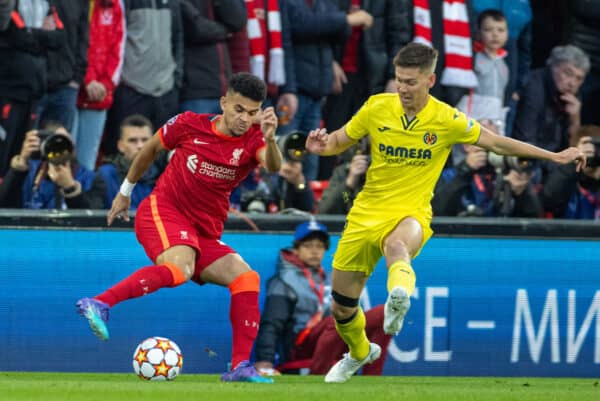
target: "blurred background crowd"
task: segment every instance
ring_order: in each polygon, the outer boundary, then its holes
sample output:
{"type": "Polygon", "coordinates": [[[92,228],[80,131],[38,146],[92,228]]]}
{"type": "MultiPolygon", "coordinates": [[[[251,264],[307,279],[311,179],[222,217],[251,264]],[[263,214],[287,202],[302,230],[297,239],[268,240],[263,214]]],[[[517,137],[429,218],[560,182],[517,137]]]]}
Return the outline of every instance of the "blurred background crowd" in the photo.
{"type": "MultiPolygon", "coordinates": [[[[432,205],[436,216],[493,216],[600,219],[600,0],[244,0],[0,0],[0,207],[38,209],[108,209],[134,157],[156,129],[178,112],[220,113],[219,101],[231,73],[248,70],[268,83],[267,105],[275,106],[279,120],[278,139],[286,160],[277,175],[256,169],[231,196],[232,211],[275,213],[290,209],[322,214],[346,214],[364,183],[369,163],[369,143],[364,141],[338,157],[320,157],[303,153],[304,137],[309,130],[322,126],[332,131],[344,125],[371,94],[396,91],[392,58],[402,46],[412,41],[431,44],[441,52],[436,71],[439,80],[431,93],[497,132],[553,151],[578,145],[588,156],[588,167],[577,173],[573,165],[560,166],[495,155],[475,146],[456,146],[437,186],[432,205]],[[460,43],[460,49],[447,44],[460,43]]],[[[132,195],[133,210],[150,191],[169,159],[165,153],[139,182],[132,195]]]]}

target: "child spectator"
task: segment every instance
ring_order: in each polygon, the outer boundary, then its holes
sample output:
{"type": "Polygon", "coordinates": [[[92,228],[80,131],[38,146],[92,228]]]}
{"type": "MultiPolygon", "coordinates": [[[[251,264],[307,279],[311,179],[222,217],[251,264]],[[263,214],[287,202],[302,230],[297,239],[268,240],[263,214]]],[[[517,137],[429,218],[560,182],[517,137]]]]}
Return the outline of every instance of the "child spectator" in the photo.
{"type": "Polygon", "coordinates": [[[504,135],[504,113],[499,112],[503,107],[505,92],[509,78],[509,72],[508,67],[504,59],[508,53],[503,48],[508,38],[508,30],[506,17],[501,11],[493,9],[484,10],[478,17],[478,26],[480,43],[475,44],[475,65],[474,69],[478,80],[478,86],[467,96],[463,97],[458,107],[468,115],[472,114],[473,103],[485,103],[499,110],[493,114],[502,116],[498,125],[502,128],[500,133],[504,135]]]}

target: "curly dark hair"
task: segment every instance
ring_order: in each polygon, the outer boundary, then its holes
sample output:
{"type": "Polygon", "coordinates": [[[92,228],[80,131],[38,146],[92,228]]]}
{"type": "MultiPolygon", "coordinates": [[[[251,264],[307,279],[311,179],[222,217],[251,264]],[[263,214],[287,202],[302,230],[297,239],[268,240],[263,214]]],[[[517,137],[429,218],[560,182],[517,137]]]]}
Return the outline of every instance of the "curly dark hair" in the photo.
{"type": "Polygon", "coordinates": [[[249,73],[241,72],[232,75],[228,83],[228,91],[237,92],[243,96],[253,100],[263,102],[266,98],[266,86],[263,80],[249,73]]]}

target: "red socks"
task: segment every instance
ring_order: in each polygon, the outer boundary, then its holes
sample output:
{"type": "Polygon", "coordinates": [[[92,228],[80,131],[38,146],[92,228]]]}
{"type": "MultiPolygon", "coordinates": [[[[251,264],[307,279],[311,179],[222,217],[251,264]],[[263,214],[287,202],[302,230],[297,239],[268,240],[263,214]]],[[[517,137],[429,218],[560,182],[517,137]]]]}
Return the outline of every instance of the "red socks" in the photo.
{"type": "MultiPolygon", "coordinates": [[[[260,284],[259,275],[253,271],[248,271],[237,277],[228,287],[231,293],[230,316],[233,338],[231,363],[234,369],[241,361],[250,360],[250,354],[259,329],[260,315],[258,300],[260,284]]],[[[95,298],[112,306],[125,300],[142,296],[154,292],[163,287],[175,287],[187,281],[182,272],[175,266],[171,264],[162,264],[162,265],[143,267],[95,298]]]]}
{"type": "Polygon", "coordinates": [[[181,271],[175,266],[171,264],[163,264],[144,267],[136,271],[128,277],[94,298],[98,300],[106,303],[111,307],[118,303],[128,299],[140,297],[156,291],[161,288],[178,286],[186,281],[185,277],[181,271]]]}
{"type": "Polygon", "coordinates": [[[233,340],[231,365],[233,369],[242,361],[250,359],[250,354],[256,337],[258,333],[260,318],[260,314],[258,302],[259,288],[259,277],[257,273],[253,271],[249,271],[239,276],[228,286],[231,293],[230,316],[233,340]]]}

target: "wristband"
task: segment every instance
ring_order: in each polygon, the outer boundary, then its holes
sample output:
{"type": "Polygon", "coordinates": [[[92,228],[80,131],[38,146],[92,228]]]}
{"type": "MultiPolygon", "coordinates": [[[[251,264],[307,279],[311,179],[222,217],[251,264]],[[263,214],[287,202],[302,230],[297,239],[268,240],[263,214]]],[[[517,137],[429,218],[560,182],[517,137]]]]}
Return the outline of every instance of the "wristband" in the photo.
{"type": "Polygon", "coordinates": [[[136,184],[134,183],[129,182],[127,178],[125,178],[121,186],[119,191],[122,195],[126,197],[130,197],[133,190],[136,184]]]}

